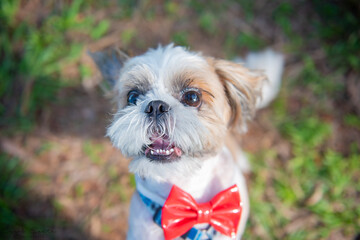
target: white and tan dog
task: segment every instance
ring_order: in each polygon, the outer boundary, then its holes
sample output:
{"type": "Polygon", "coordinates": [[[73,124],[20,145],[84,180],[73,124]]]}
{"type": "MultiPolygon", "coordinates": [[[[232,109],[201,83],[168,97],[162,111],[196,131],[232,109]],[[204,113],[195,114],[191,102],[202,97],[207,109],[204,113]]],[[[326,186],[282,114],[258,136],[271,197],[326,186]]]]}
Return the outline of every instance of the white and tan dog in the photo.
{"type": "MultiPolygon", "coordinates": [[[[156,207],[164,205],[171,189],[175,185],[190,194],[199,203],[208,202],[218,193],[235,184],[240,192],[242,211],[235,238],[240,239],[244,231],[249,212],[249,202],[246,184],[240,166],[246,167],[246,159],[233,140],[233,132],[246,130],[246,121],[253,117],[257,105],[265,106],[276,94],[278,87],[268,86],[261,90],[266,77],[260,72],[250,70],[234,62],[208,57],[172,45],[152,49],[140,56],[129,58],[115,51],[99,52],[91,54],[105,78],[114,84],[118,109],[107,132],[114,146],[121,150],[124,155],[132,159],[129,168],[136,178],[137,190],[132,198],[130,210],[128,239],[145,240],[164,239],[164,232],[157,219],[156,207]],[[265,93],[262,101],[258,102],[261,92],[265,93]]],[[[270,71],[270,82],[279,85],[284,58],[270,51],[266,53],[252,56],[264,66],[254,65],[260,69],[270,71]]],[[[193,226],[200,232],[208,232],[197,238],[192,238],[187,234],[178,237],[178,239],[231,239],[235,236],[227,236],[209,227],[206,222],[193,226]]]]}

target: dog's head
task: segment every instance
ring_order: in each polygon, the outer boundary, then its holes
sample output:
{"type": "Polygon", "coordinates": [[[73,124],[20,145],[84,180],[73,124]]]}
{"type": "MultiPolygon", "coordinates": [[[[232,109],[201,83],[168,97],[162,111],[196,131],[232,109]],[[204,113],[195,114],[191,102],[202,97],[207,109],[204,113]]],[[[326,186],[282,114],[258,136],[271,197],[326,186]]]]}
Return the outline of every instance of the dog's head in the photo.
{"type": "Polygon", "coordinates": [[[115,147],[119,148],[125,156],[132,158],[129,170],[144,177],[150,177],[158,180],[181,176],[186,176],[201,166],[207,157],[217,154],[224,143],[224,139],[229,131],[237,128],[244,129],[246,120],[253,115],[259,88],[264,76],[257,72],[253,72],[238,64],[228,61],[205,57],[200,54],[188,51],[184,47],[168,46],[150,50],[142,55],[128,59],[114,51],[106,53],[94,53],[92,56],[106,79],[114,83],[114,87],[118,109],[111,124],[108,128],[107,133],[115,147]]]}

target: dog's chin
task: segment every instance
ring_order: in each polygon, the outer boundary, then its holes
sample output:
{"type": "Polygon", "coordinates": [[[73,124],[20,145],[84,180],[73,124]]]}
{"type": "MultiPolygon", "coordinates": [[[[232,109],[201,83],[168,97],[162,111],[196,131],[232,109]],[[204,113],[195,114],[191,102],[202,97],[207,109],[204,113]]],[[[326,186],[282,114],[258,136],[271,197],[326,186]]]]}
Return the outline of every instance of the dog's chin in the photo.
{"type": "Polygon", "coordinates": [[[144,154],[140,156],[135,157],[130,163],[129,168],[130,172],[134,173],[143,178],[148,178],[153,179],[157,181],[168,181],[172,179],[178,179],[187,177],[193,175],[196,171],[200,169],[202,165],[202,161],[200,159],[183,155],[180,158],[175,152],[167,156],[151,155],[151,153],[146,155],[144,154]],[[149,155],[150,157],[146,156],[149,155]]]}

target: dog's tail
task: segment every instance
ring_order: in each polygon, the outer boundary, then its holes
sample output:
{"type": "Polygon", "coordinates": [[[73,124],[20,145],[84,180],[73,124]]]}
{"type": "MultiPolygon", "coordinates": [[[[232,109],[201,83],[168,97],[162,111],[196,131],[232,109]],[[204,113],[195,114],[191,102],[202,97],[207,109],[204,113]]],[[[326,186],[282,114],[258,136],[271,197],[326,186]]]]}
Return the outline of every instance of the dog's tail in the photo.
{"type": "Polygon", "coordinates": [[[279,91],[281,84],[282,76],[284,65],[284,56],[280,53],[269,48],[260,52],[250,52],[244,59],[236,58],[235,61],[237,62],[241,62],[250,69],[257,70],[262,70],[268,78],[268,81],[264,81],[264,85],[262,88],[262,96],[261,100],[257,102],[256,108],[259,109],[263,108],[269,105],[271,102],[277,95],[279,91]]]}

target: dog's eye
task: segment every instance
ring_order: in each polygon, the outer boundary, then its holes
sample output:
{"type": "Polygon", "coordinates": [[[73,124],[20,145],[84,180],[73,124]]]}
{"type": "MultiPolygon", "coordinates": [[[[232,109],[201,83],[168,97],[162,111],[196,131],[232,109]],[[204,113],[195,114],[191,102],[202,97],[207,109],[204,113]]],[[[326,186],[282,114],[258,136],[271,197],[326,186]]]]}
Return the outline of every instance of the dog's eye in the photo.
{"type": "Polygon", "coordinates": [[[182,97],[182,103],[188,106],[195,107],[199,107],[201,103],[201,93],[197,91],[193,90],[191,90],[186,92],[185,92],[182,97]]]}
{"type": "Polygon", "coordinates": [[[127,99],[128,105],[136,105],[137,98],[138,98],[140,94],[135,90],[133,90],[128,93],[128,97],[127,99]]]}

